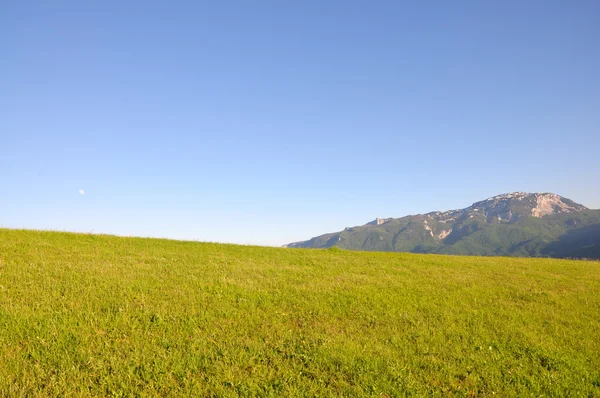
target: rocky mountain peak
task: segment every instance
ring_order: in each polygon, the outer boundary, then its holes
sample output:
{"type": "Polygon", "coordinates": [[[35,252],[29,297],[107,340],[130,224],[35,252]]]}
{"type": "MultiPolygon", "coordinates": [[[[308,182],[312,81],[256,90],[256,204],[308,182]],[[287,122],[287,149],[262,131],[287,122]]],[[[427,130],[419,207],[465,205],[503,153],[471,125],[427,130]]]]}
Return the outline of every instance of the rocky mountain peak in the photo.
{"type": "Polygon", "coordinates": [[[504,222],[510,222],[525,216],[542,217],[549,214],[572,213],[570,212],[585,210],[587,208],[559,195],[551,193],[537,193],[513,192],[494,196],[482,201],[477,202],[464,209],[442,212],[428,213],[436,220],[444,223],[453,222],[459,219],[470,218],[475,218],[479,216],[484,216],[488,221],[493,220],[504,222]]]}
{"type": "Polygon", "coordinates": [[[587,208],[570,200],[555,194],[549,193],[543,193],[539,194],[534,194],[536,197],[536,207],[532,209],[532,215],[536,217],[540,217],[547,214],[568,213],[575,211],[587,210],[587,208]]]}
{"type": "Polygon", "coordinates": [[[600,210],[591,210],[564,197],[551,193],[510,192],[476,202],[463,209],[416,214],[392,219],[378,218],[362,226],[347,228],[343,231],[321,235],[306,241],[291,243],[286,247],[323,248],[334,246],[354,250],[365,250],[452,254],[542,256],[600,258],[600,210]]]}
{"type": "Polygon", "coordinates": [[[376,219],[364,225],[375,226],[381,225],[393,219],[391,218],[376,218],[376,219]]]}
{"type": "Polygon", "coordinates": [[[535,193],[514,192],[495,196],[473,204],[467,209],[480,208],[491,215],[497,215],[507,211],[516,212],[522,216],[528,215],[536,217],[541,217],[550,214],[569,213],[573,211],[577,211],[586,210],[585,206],[576,203],[559,195],[551,193],[535,193]]]}

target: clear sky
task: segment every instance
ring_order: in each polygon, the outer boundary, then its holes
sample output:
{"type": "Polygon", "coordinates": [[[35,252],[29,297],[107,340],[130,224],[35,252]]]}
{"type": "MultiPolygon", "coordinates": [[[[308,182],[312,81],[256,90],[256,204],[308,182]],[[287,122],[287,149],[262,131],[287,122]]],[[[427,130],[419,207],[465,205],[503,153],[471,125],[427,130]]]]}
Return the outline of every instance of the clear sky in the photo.
{"type": "Polygon", "coordinates": [[[478,200],[509,191],[554,192],[593,208],[600,208],[600,1],[585,1],[325,1],[44,1],[8,0],[0,4],[0,226],[275,245],[301,240],[375,219],[465,207],[478,200]]]}

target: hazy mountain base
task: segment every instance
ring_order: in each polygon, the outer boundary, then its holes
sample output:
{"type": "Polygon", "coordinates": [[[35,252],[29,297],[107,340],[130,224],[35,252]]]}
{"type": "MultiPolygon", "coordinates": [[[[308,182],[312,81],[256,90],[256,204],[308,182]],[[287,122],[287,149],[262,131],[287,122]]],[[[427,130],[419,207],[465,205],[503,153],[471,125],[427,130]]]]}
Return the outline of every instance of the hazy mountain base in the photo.
{"type": "Polygon", "coordinates": [[[600,396],[600,262],[546,259],[420,255],[405,253],[371,253],[340,250],[296,250],[190,242],[0,229],[0,396],[345,396],[349,397],[444,396],[600,396]]]}
{"type": "Polygon", "coordinates": [[[551,214],[540,217],[525,216],[509,222],[488,218],[482,214],[460,220],[451,225],[438,221],[427,215],[410,216],[388,221],[381,225],[368,225],[350,228],[340,232],[323,235],[304,242],[300,242],[289,245],[289,247],[318,248],[337,247],[353,250],[449,254],[547,257],[600,258],[600,210],[586,210],[571,213],[551,214]]]}

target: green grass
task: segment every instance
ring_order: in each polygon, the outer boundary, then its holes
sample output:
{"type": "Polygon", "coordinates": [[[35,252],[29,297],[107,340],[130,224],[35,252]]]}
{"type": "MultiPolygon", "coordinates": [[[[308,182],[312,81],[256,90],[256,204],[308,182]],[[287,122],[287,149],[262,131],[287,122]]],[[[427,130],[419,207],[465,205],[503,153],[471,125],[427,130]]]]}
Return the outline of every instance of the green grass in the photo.
{"type": "Polygon", "coordinates": [[[0,229],[0,396],[368,396],[449,395],[468,396],[600,396],[600,262],[541,259],[450,256],[270,248],[91,235],[0,229]]]}

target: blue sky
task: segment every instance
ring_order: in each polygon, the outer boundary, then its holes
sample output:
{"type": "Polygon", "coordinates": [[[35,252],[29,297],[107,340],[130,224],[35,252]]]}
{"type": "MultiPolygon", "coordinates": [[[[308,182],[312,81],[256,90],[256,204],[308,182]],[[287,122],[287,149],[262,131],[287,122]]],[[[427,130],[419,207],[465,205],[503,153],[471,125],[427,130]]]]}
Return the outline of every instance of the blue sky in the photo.
{"type": "Polygon", "coordinates": [[[258,244],[278,245],[386,217],[465,207],[478,200],[509,191],[554,192],[593,208],[600,208],[600,23],[600,4],[596,1],[416,1],[217,1],[54,1],[50,2],[6,1],[0,7],[0,144],[0,226],[19,227],[258,244]]]}

